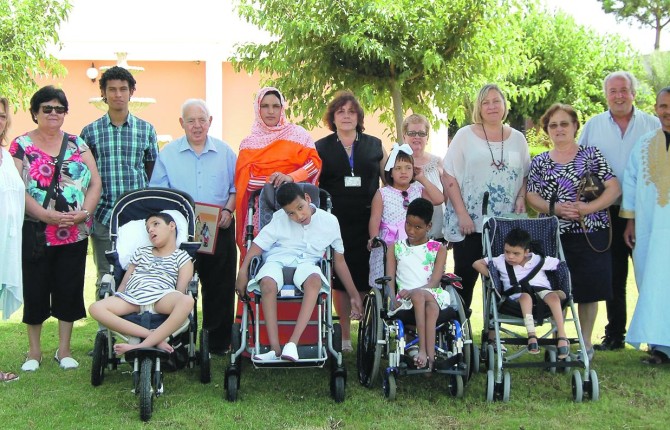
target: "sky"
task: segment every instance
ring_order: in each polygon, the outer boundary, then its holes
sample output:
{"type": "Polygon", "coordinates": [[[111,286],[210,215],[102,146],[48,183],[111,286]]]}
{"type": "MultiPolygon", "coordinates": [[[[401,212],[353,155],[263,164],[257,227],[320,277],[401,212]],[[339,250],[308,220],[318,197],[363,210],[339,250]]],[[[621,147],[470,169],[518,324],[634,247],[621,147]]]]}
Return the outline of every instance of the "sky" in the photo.
{"type": "MultiPolygon", "coordinates": [[[[598,32],[603,34],[608,33],[617,33],[629,39],[633,47],[643,54],[647,54],[652,52],[655,38],[655,31],[650,28],[639,29],[638,24],[617,23],[614,15],[605,13],[602,9],[602,3],[596,0],[543,0],[549,10],[555,10],[559,9],[573,16],[576,22],[579,24],[591,27],[598,32]]],[[[661,50],[670,50],[670,26],[664,29],[661,35],[661,50]]]]}

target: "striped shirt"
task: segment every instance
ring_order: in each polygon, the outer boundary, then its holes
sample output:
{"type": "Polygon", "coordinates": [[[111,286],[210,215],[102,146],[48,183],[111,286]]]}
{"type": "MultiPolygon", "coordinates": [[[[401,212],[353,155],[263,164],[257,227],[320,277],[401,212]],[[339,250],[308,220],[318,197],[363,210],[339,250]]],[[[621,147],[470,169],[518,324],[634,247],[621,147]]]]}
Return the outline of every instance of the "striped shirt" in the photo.
{"type": "Polygon", "coordinates": [[[179,269],[191,259],[186,251],[177,248],[170,256],[162,257],[154,256],[152,252],[153,246],[139,247],[133,255],[130,262],[135,268],[129,279],[124,292],[116,292],[117,296],[130,303],[137,305],[148,305],[156,302],[169,293],[175,291],[178,277],[179,269]]]}
{"type": "Polygon", "coordinates": [[[102,182],[102,191],[101,198],[95,213],[95,218],[104,225],[109,225],[113,206],[120,195],[127,191],[145,188],[149,182],[145,170],[145,163],[155,161],[158,155],[157,136],[155,129],[151,124],[134,116],[129,113],[126,122],[120,126],[113,125],[108,114],[84,127],[80,136],[89,146],[95,158],[102,182]]]}

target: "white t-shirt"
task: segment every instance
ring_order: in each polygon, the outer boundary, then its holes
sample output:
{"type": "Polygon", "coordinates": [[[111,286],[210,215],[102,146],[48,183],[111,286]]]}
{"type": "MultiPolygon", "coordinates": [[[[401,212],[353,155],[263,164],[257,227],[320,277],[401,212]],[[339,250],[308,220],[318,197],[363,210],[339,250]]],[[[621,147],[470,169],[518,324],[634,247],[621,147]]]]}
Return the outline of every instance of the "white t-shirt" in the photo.
{"type": "MultiPolygon", "coordinates": [[[[545,271],[550,270],[556,270],[561,260],[554,257],[545,257],[544,264],[540,270],[528,283],[535,287],[547,289],[551,289],[550,283],[546,275],[545,271]]],[[[512,266],[517,282],[526,277],[539,263],[542,258],[538,255],[531,253],[531,257],[527,263],[523,265],[516,265],[512,266]]],[[[505,263],[505,256],[502,254],[492,259],[493,264],[500,273],[500,279],[505,291],[512,287],[507,271],[505,263]]],[[[520,295],[520,292],[509,297],[512,300],[517,300],[520,295]]],[[[490,258],[486,257],[484,260],[488,263],[490,258]]]]}
{"type": "Polygon", "coordinates": [[[343,254],[344,248],[338,221],[335,216],[316,207],[309,224],[304,226],[291,220],[283,209],[276,211],[270,223],[263,227],[253,242],[264,251],[263,258],[265,262],[275,261],[287,266],[295,265],[305,262],[316,264],[323,257],[326,250],[329,246],[333,247],[334,251],[343,254]]]}

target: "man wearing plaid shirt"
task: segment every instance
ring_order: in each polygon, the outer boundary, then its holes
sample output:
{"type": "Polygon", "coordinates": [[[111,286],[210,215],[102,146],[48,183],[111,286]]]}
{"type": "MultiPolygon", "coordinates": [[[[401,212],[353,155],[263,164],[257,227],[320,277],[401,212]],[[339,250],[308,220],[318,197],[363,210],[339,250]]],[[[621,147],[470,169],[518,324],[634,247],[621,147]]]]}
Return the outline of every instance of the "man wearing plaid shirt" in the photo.
{"type": "Polygon", "coordinates": [[[132,115],[129,111],[129,102],[136,88],[136,81],[130,72],[122,67],[114,66],[104,72],[99,81],[103,101],[108,104],[108,113],[92,123],[84,127],[80,137],[89,145],[95,158],[102,181],[102,194],[94,216],[94,227],[91,237],[95,263],[97,268],[96,299],[97,301],[100,281],[103,275],[110,271],[105,255],[105,251],[111,249],[109,230],[111,211],[118,197],[126,191],[147,188],[158,152],[156,130],[151,124],[132,115]]]}

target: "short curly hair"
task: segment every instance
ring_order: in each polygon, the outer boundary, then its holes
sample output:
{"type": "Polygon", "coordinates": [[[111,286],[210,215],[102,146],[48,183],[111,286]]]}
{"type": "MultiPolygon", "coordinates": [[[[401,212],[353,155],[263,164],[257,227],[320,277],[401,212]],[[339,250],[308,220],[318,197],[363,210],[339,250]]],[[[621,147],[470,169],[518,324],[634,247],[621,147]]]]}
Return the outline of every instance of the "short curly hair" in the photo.
{"type": "Polygon", "coordinates": [[[565,104],[559,103],[555,103],[550,106],[540,119],[540,123],[544,131],[548,134],[548,128],[549,122],[551,118],[555,113],[559,111],[563,111],[568,114],[571,118],[576,127],[575,132],[575,137],[580,127],[580,124],[577,112],[575,110],[572,106],[565,104]]]}
{"type": "Polygon", "coordinates": [[[335,95],[334,99],[329,103],[323,117],[323,122],[331,131],[336,132],[337,130],[334,121],[335,112],[349,102],[351,102],[353,107],[357,114],[357,120],[356,131],[361,133],[365,130],[364,123],[364,113],[363,109],[353,93],[350,91],[338,91],[335,95]]]}
{"type": "Polygon", "coordinates": [[[130,72],[126,69],[122,67],[118,66],[113,66],[104,72],[99,80],[99,86],[102,93],[104,93],[106,89],[107,83],[110,80],[117,80],[124,81],[128,82],[129,89],[134,92],[136,88],[136,81],[130,72]]]}

